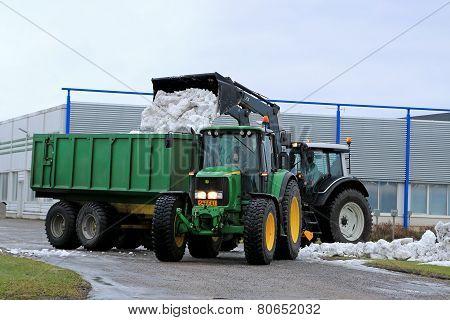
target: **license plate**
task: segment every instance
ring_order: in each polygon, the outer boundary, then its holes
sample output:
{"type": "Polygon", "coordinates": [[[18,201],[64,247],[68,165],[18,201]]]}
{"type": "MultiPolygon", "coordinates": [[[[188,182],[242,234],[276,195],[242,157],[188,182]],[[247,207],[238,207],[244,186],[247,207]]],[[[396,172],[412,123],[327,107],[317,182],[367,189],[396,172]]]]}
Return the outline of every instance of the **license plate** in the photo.
{"type": "Polygon", "coordinates": [[[217,205],[217,200],[198,200],[198,205],[201,206],[217,206],[218,204],[217,205]]]}

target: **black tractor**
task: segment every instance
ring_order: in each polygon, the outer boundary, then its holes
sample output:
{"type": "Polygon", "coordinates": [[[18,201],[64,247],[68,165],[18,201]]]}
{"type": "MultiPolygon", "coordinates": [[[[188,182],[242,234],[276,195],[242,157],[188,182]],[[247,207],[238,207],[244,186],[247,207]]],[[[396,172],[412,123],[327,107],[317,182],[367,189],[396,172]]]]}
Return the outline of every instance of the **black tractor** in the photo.
{"type": "Polygon", "coordinates": [[[370,207],[368,201],[368,192],[362,182],[349,173],[350,167],[347,167],[346,154],[350,166],[350,156],[349,152],[351,140],[347,139],[347,146],[336,144],[314,143],[293,142],[289,154],[291,172],[296,175],[301,195],[303,212],[302,219],[303,232],[302,245],[306,245],[318,238],[323,242],[342,242],[355,243],[369,240],[372,227],[372,220],[370,207]]]}

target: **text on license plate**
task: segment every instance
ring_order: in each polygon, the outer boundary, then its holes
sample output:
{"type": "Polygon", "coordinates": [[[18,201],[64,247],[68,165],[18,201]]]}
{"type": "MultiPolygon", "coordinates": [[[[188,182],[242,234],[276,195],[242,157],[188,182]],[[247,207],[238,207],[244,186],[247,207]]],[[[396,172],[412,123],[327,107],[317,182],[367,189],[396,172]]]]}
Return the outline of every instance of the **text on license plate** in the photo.
{"type": "Polygon", "coordinates": [[[201,206],[217,206],[218,204],[217,205],[217,200],[198,200],[198,205],[201,206]]]}

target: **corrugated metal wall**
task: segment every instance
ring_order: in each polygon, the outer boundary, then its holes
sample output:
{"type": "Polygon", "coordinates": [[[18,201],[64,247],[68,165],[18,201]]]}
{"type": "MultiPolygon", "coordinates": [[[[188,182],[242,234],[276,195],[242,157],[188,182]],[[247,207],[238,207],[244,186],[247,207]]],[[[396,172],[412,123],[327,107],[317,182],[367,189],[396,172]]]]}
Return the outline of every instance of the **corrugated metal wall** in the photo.
{"type": "MultiPolygon", "coordinates": [[[[382,119],[345,117],[341,119],[341,143],[345,143],[345,137],[349,136],[353,138],[352,149],[352,173],[362,179],[384,181],[404,182],[405,166],[405,143],[406,121],[402,119],[382,119]]],[[[417,182],[438,183],[450,184],[450,172],[448,162],[450,155],[450,122],[442,122],[418,120],[412,120],[411,143],[411,181],[417,182]]],[[[140,122],[140,114],[145,106],[80,103],[73,103],[71,115],[71,133],[91,133],[128,132],[139,128],[140,122]]],[[[301,141],[309,139],[315,142],[335,143],[336,118],[332,116],[299,114],[281,114],[282,127],[293,133],[293,139],[301,141]]],[[[235,120],[227,116],[222,116],[215,120],[214,124],[236,124],[235,120]]],[[[261,118],[253,114],[251,119],[253,124],[261,118]]]]}
{"type": "Polygon", "coordinates": [[[141,114],[145,106],[137,105],[99,104],[72,102],[71,104],[70,133],[109,133],[113,132],[118,133],[127,133],[133,130],[139,129],[140,124],[141,114]]]}
{"type": "Polygon", "coordinates": [[[422,120],[413,120],[411,127],[411,180],[417,182],[450,183],[450,122],[446,122],[422,120]]]}
{"type": "Polygon", "coordinates": [[[341,125],[341,143],[345,143],[345,137],[352,137],[351,154],[351,160],[352,173],[359,177],[364,178],[382,181],[403,181],[405,176],[405,146],[406,124],[404,120],[390,119],[345,118],[342,118],[341,125]]]}

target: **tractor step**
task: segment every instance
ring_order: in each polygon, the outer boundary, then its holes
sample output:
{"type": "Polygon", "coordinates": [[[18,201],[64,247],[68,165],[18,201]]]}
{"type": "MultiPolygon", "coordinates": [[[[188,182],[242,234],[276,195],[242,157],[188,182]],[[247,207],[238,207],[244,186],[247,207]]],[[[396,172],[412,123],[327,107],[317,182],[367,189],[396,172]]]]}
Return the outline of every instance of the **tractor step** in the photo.
{"type": "Polygon", "coordinates": [[[305,227],[304,225],[304,230],[307,230],[314,233],[315,234],[320,234],[321,232],[320,228],[319,223],[313,211],[308,210],[304,210],[303,212],[305,227]]]}

